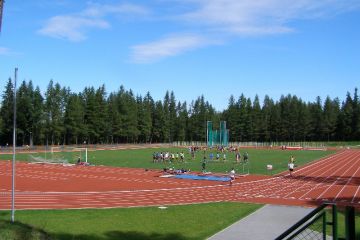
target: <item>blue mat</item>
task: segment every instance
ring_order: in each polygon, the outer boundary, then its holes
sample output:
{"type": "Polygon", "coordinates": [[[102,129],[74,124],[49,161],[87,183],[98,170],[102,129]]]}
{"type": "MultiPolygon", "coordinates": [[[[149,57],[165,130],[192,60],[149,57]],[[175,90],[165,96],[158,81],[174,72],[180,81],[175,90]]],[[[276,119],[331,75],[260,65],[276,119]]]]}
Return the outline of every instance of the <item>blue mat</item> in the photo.
{"type": "Polygon", "coordinates": [[[183,174],[179,174],[181,175],[177,175],[173,176],[176,178],[183,179],[202,180],[220,181],[226,182],[224,181],[230,181],[230,177],[219,176],[207,175],[199,175],[183,174]]]}

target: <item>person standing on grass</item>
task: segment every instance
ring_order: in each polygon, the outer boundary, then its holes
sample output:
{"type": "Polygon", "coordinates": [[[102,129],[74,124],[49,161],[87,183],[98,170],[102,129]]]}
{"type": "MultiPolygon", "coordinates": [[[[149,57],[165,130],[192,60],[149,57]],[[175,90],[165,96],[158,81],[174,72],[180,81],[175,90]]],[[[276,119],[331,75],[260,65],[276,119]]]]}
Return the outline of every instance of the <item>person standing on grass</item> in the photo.
{"type": "Polygon", "coordinates": [[[288,164],[288,165],[290,176],[292,176],[292,172],[294,171],[294,164],[295,163],[291,162],[291,159],[288,164]]]}
{"type": "Polygon", "coordinates": [[[202,163],[202,172],[205,173],[206,173],[206,157],[204,156],[202,163]]]}
{"type": "Polygon", "coordinates": [[[157,158],[157,155],[154,151],[153,153],[153,163],[155,163],[157,158]]]}
{"type": "Polygon", "coordinates": [[[229,185],[231,186],[233,182],[235,179],[235,171],[233,167],[232,170],[231,170],[229,175],[230,177],[230,181],[229,185]]]}
{"type": "Polygon", "coordinates": [[[184,157],[185,157],[183,150],[180,154],[180,158],[182,162],[184,161],[184,157]]]}
{"type": "Polygon", "coordinates": [[[244,161],[244,163],[247,163],[249,158],[249,156],[247,152],[245,152],[243,157],[244,161]]]}
{"type": "Polygon", "coordinates": [[[195,150],[192,150],[191,152],[191,156],[194,161],[195,158],[195,150]]]}
{"type": "Polygon", "coordinates": [[[236,162],[240,162],[241,157],[240,152],[236,152],[236,162]]]}

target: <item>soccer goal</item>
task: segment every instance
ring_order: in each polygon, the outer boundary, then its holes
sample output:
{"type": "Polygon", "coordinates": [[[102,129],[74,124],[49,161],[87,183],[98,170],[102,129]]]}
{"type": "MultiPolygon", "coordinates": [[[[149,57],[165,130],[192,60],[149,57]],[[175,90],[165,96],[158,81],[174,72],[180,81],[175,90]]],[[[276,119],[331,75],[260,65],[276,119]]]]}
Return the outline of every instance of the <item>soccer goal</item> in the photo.
{"type": "Polygon", "coordinates": [[[65,160],[69,163],[77,163],[79,159],[82,162],[88,162],[88,149],[86,148],[72,147],[68,147],[61,146],[57,147],[51,147],[49,157],[49,159],[54,160],[65,160]]]}

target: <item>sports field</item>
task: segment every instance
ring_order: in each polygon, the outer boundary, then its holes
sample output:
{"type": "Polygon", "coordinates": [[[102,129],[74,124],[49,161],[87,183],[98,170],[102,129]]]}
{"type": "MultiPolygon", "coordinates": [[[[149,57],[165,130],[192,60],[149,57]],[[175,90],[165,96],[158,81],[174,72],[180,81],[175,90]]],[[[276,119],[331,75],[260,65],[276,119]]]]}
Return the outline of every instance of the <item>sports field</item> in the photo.
{"type": "MultiPolygon", "coordinates": [[[[248,169],[251,174],[269,175],[279,173],[287,170],[287,166],[290,156],[293,155],[296,160],[296,165],[301,166],[312,161],[334,153],[336,151],[313,151],[287,150],[285,151],[276,149],[272,150],[266,149],[241,149],[240,152],[242,155],[247,151],[249,155],[249,163],[243,167],[242,161],[237,164],[234,152],[225,152],[226,156],[226,161],[222,161],[223,153],[220,153],[220,161],[209,161],[210,152],[216,155],[217,151],[197,151],[193,160],[187,148],[148,148],[144,149],[101,150],[95,151],[89,150],[88,155],[88,161],[97,166],[102,165],[106,166],[155,169],[160,169],[172,167],[178,169],[184,168],[193,171],[201,171],[201,163],[205,154],[207,158],[206,170],[211,172],[222,173],[227,173],[233,166],[238,174],[242,174],[243,169],[246,174],[248,169]],[[184,152],[185,156],[185,161],[176,160],[171,162],[167,161],[164,163],[153,163],[152,156],[154,152],[164,152],[177,153],[184,152]],[[273,165],[273,171],[267,171],[267,165],[273,165]]],[[[46,154],[48,159],[51,153],[21,153],[17,155],[17,160],[24,161],[28,161],[31,156],[39,156],[45,158],[46,154]]],[[[73,153],[67,158],[74,163],[79,153],[73,153]]],[[[0,155],[0,159],[5,160],[12,159],[12,155],[6,154],[0,155]]]]}
{"type": "MultiPolygon", "coordinates": [[[[89,151],[89,162],[97,166],[70,166],[31,164],[26,163],[29,154],[19,154],[18,159],[22,161],[17,164],[17,209],[92,208],[113,208],[109,210],[48,210],[19,212],[18,219],[26,230],[33,226],[50,234],[58,239],[67,239],[73,235],[77,239],[159,239],[203,239],[244,216],[265,203],[300,205],[317,204],[324,200],[359,205],[360,193],[358,185],[354,184],[358,181],[359,157],[360,152],[356,150],[341,151],[337,153],[322,151],[289,151],[258,149],[246,149],[250,157],[250,176],[239,177],[231,188],[225,183],[219,183],[212,181],[197,181],[177,179],[159,178],[162,168],[170,166],[190,168],[194,171],[200,171],[204,152],[199,152],[193,160],[187,152],[184,163],[152,163],[152,155],[154,151],[181,151],[177,148],[165,149],[114,150],[110,151],[89,151]],[[177,227],[164,228],[166,223],[156,226],[146,222],[152,219],[148,217],[162,218],[161,214],[174,208],[174,214],[165,215],[170,219],[165,219],[177,227]],[[213,220],[207,215],[215,209],[221,209],[225,206],[232,210],[230,214],[224,211],[215,218],[216,222],[224,216],[227,220],[219,225],[206,223],[213,220]],[[294,177],[288,178],[287,163],[291,155],[295,155],[297,167],[294,177]],[[194,220],[201,223],[202,218],[207,230],[204,232],[196,226],[193,231],[187,224],[194,220]],[[265,168],[269,163],[274,166],[274,173],[285,171],[274,176],[256,176],[252,174],[271,174],[265,168]],[[93,224],[101,223],[101,230],[97,236],[93,238],[93,224]],[[143,227],[134,232],[132,227],[138,220],[143,227]],[[162,213],[156,206],[171,206],[162,213]],[[116,209],[118,207],[135,207],[142,206],[142,208],[116,209]],[[103,216],[115,220],[110,222],[99,216],[103,216]],[[250,202],[255,204],[243,205],[239,202],[250,202]],[[189,220],[181,219],[182,212],[189,220]],[[206,203],[204,204],[188,205],[194,203],[206,203]],[[74,227],[68,227],[64,221],[74,227]],[[59,229],[57,225],[66,227],[59,229]],[[90,220],[92,215],[95,220],[90,220]],[[314,162],[310,161],[321,158],[314,162]]],[[[10,209],[10,161],[2,161],[0,165],[1,191],[0,200],[1,208],[10,209]]],[[[235,157],[229,153],[225,162],[207,162],[207,170],[214,172],[225,173],[233,166],[238,169],[243,165],[234,163],[235,157]]],[[[7,221],[2,221],[5,231],[12,231],[7,221]]],[[[9,219],[8,212],[2,212],[1,219],[9,219]]],[[[3,160],[10,159],[10,155],[0,155],[3,160]]]]}

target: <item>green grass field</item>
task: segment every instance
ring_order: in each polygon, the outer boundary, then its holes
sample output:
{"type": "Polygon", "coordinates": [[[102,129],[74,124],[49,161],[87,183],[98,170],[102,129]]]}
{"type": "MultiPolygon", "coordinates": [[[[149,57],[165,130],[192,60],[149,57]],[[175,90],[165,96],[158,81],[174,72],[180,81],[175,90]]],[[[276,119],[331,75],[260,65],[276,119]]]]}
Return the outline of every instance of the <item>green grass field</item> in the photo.
{"type": "MultiPolygon", "coordinates": [[[[339,211],[338,212],[337,216],[338,218],[338,231],[339,239],[345,239],[346,234],[345,231],[345,215],[343,212],[339,211]]],[[[356,239],[360,239],[360,213],[358,210],[355,216],[355,223],[356,239]]],[[[331,219],[331,215],[330,211],[328,212],[327,213],[327,219],[331,219]]],[[[331,226],[328,226],[327,228],[327,232],[331,233],[331,226]]]]}
{"type": "MultiPolygon", "coordinates": [[[[345,239],[346,235],[345,228],[345,218],[344,209],[338,208],[337,213],[337,230],[339,239],[345,239]]],[[[355,229],[356,239],[360,239],[360,213],[358,210],[355,216],[355,229]]],[[[322,217],[318,219],[309,227],[309,228],[313,230],[313,231],[322,232],[323,227],[322,223],[323,219],[322,217]]],[[[327,211],[326,209],[326,221],[332,223],[332,211],[328,209],[327,211]]],[[[332,227],[332,225],[328,224],[326,228],[326,235],[329,236],[333,236],[332,227]]]]}
{"type": "MultiPolygon", "coordinates": [[[[149,149],[127,150],[113,150],[91,151],[88,152],[88,161],[93,164],[97,165],[101,165],[121,167],[144,168],[155,169],[161,169],[165,167],[173,167],[177,169],[185,168],[194,171],[201,171],[201,164],[204,154],[202,151],[197,152],[194,160],[192,159],[186,148],[163,148],[161,149],[149,149]],[[152,155],[154,151],[158,152],[162,151],[177,152],[184,151],[186,160],[184,163],[178,162],[170,163],[152,163],[152,155]]],[[[235,153],[227,153],[227,161],[225,162],[208,161],[206,165],[206,170],[212,172],[223,173],[227,173],[233,166],[238,174],[242,173],[243,167],[246,173],[248,167],[251,174],[265,174],[263,175],[275,174],[287,170],[287,163],[292,154],[296,160],[296,165],[300,166],[307,163],[333,153],[335,151],[290,151],[259,149],[247,149],[241,151],[242,156],[246,150],[249,154],[249,165],[243,165],[235,162],[235,153]],[[269,164],[273,165],[273,171],[269,172],[266,167],[269,164]]],[[[71,153],[63,155],[73,163],[79,154],[80,153],[71,153]]],[[[17,160],[26,161],[29,159],[29,154],[17,154],[17,160]]],[[[0,159],[11,159],[12,155],[0,155],[0,159]]],[[[30,155],[45,157],[44,153],[39,154],[32,154],[30,155]]],[[[209,157],[210,151],[206,151],[206,156],[209,161],[209,157]]],[[[47,153],[47,157],[49,157],[50,153],[47,153]]]]}
{"type": "Polygon", "coordinates": [[[166,209],[161,209],[152,207],[142,208],[109,209],[69,210],[49,210],[27,211],[17,211],[16,216],[17,222],[14,226],[7,221],[10,217],[10,212],[0,212],[0,239],[27,239],[31,240],[46,239],[57,239],[66,240],[70,239],[105,240],[138,240],[142,239],[163,240],[190,240],[205,239],[210,236],[261,207],[263,205],[239,203],[213,203],[209,204],[201,204],[181,206],[171,206],[166,209]]]}
{"type": "MultiPolygon", "coordinates": [[[[210,204],[202,204],[178,206],[172,206],[164,210],[152,207],[140,208],[112,209],[62,210],[53,210],[21,211],[16,211],[16,223],[12,224],[8,221],[10,218],[10,211],[2,211],[0,214],[0,240],[33,240],[48,239],[65,240],[69,239],[90,240],[108,240],[112,239],[121,240],[141,240],[145,239],[164,240],[190,240],[205,239],[236,221],[248,215],[262,206],[257,204],[233,203],[212,203],[210,204]]],[[[338,227],[339,239],[345,239],[344,215],[340,210],[338,213],[338,227]]],[[[360,238],[360,216],[357,212],[356,219],[356,236],[360,238]]],[[[328,226],[327,232],[331,235],[331,227],[328,226]]],[[[327,219],[331,218],[330,212],[327,219]]]]}

